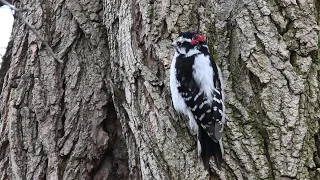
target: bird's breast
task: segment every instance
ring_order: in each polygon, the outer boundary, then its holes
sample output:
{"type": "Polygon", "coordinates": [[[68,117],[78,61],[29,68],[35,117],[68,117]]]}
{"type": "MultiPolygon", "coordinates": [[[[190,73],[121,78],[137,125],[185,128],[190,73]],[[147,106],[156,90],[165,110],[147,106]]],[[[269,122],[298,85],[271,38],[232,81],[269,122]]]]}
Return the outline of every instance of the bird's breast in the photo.
{"type": "Polygon", "coordinates": [[[194,62],[193,67],[192,65],[193,71],[193,77],[196,83],[197,83],[201,92],[202,90],[210,102],[213,98],[212,96],[214,88],[215,90],[213,78],[214,74],[213,70],[211,66],[210,56],[209,55],[205,55],[201,54],[197,56],[196,55],[194,62]]]}

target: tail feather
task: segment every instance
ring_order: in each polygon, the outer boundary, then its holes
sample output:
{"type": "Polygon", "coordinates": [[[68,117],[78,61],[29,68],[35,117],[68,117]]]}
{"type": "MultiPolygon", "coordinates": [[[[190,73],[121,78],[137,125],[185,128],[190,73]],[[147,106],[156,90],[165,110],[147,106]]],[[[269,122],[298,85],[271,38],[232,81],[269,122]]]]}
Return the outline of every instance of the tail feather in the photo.
{"type": "Polygon", "coordinates": [[[204,129],[199,127],[198,130],[198,140],[200,141],[201,151],[200,155],[204,166],[206,170],[209,170],[209,163],[210,157],[214,156],[215,162],[218,168],[221,169],[222,159],[222,155],[223,147],[220,147],[220,145],[222,145],[221,141],[215,142],[209,137],[207,133],[204,129]]]}

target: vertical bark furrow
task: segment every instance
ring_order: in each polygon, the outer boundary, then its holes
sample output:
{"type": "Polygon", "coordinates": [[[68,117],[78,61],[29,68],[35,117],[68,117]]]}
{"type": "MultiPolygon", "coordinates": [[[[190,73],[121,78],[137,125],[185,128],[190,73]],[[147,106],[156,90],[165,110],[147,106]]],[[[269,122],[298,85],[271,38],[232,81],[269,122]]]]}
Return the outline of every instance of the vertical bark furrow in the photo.
{"type": "MultiPolygon", "coordinates": [[[[292,128],[303,130],[296,132],[295,131],[289,132],[282,126],[295,127],[298,122],[301,122],[299,124],[305,127],[303,124],[306,120],[304,119],[297,121],[300,117],[298,116],[299,102],[299,95],[303,90],[303,83],[307,81],[296,74],[289,65],[278,60],[284,59],[282,60],[287,63],[289,51],[288,53],[286,46],[283,47],[284,43],[275,39],[265,39],[269,37],[271,24],[267,26],[262,25],[267,22],[265,17],[264,22],[259,23],[259,19],[255,19],[255,17],[262,19],[261,16],[266,15],[270,12],[267,7],[252,3],[246,4],[249,14],[246,15],[252,18],[253,26],[249,25],[240,18],[238,24],[241,31],[245,37],[244,39],[246,43],[252,37],[251,43],[257,42],[252,40],[255,35],[263,45],[262,48],[264,54],[255,52],[246,53],[251,61],[247,62],[247,66],[263,83],[267,83],[267,88],[263,89],[262,99],[267,98],[269,99],[263,103],[264,108],[266,108],[266,112],[273,124],[268,124],[266,120],[263,125],[267,127],[268,134],[272,137],[270,142],[274,147],[281,146],[283,150],[288,149],[281,154],[285,155],[283,161],[280,160],[281,155],[277,153],[279,149],[273,150],[272,146],[269,147],[269,151],[271,149],[270,156],[272,161],[279,160],[276,164],[275,169],[280,170],[281,175],[283,172],[285,176],[289,176],[287,173],[293,174],[297,172],[298,167],[303,167],[295,165],[298,163],[297,159],[292,159],[287,153],[287,151],[293,150],[293,152],[301,151],[304,138],[305,131],[300,127],[292,128]],[[275,87],[269,86],[269,82],[273,82],[273,81],[284,87],[287,86],[287,89],[283,89],[281,93],[275,96],[275,87]],[[274,133],[276,129],[269,127],[272,126],[278,126],[281,133],[280,137],[274,133]],[[284,161],[288,163],[286,171],[280,169],[286,167],[284,161]],[[280,73],[274,73],[274,68],[280,70],[280,73]],[[267,75],[262,73],[270,73],[271,71],[274,75],[267,75]],[[258,12],[254,12],[260,7],[261,14],[258,12]],[[278,98],[281,98],[280,102],[274,101],[278,98]],[[257,65],[261,67],[260,70],[255,68],[257,65]],[[274,107],[278,107],[279,110],[275,111],[274,107]],[[277,143],[279,138],[281,138],[280,144],[277,143]],[[277,50],[273,48],[277,48],[276,43],[279,43],[277,50]],[[272,63],[267,63],[269,58],[272,63]],[[273,107],[268,105],[273,102],[273,107]],[[283,81],[279,81],[282,75],[283,81]],[[277,121],[274,121],[277,115],[278,116],[277,121]],[[291,93],[291,97],[287,95],[291,93]],[[278,111],[280,114],[274,113],[278,111]],[[295,150],[296,147],[300,150],[295,150]],[[287,106],[288,103],[292,105],[287,106]],[[280,126],[276,124],[281,123],[280,126]]],[[[255,51],[259,50],[259,46],[257,46],[255,51]]]]}
{"type": "MultiPolygon", "coordinates": [[[[272,171],[280,171],[272,176],[277,177],[280,175],[289,177],[289,174],[299,174],[299,178],[303,177],[302,169],[305,161],[296,161],[300,158],[304,157],[301,152],[305,138],[307,125],[307,117],[299,116],[300,100],[300,94],[305,91],[305,84],[308,78],[307,74],[312,58],[300,59],[297,65],[288,63],[290,52],[287,50],[293,50],[292,43],[285,44],[288,38],[281,40],[281,36],[291,31],[290,26],[295,22],[293,18],[285,19],[281,16],[278,16],[277,9],[284,10],[282,6],[278,8],[278,4],[255,2],[244,1],[243,4],[239,3],[237,7],[242,10],[233,12],[236,15],[230,19],[235,19],[237,26],[237,31],[231,35],[238,39],[231,39],[231,56],[229,56],[230,66],[236,69],[230,69],[233,77],[238,77],[235,79],[228,79],[227,83],[227,87],[232,84],[233,92],[240,92],[233,95],[232,91],[227,94],[228,103],[236,104],[234,98],[239,99],[241,104],[244,108],[240,107],[239,112],[245,116],[244,109],[250,109],[249,118],[245,118],[245,123],[253,122],[248,119],[256,119],[255,126],[259,128],[261,126],[267,130],[267,136],[269,135],[268,151],[270,155],[269,163],[276,163],[275,167],[271,166],[272,171]],[[259,78],[259,83],[263,85],[261,90],[254,94],[250,93],[251,89],[250,86],[256,86],[256,82],[250,82],[249,87],[246,83],[246,78],[240,79],[246,76],[246,68],[259,78]],[[240,60],[246,63],[245,70],[231,62],[237,62],[237,53],[241,53],[240,60]],[[263,111],[269,118],[262,121],[255,113],[263,111]],[[295,152],[292,159],[292,154],[286,153],[291,151],[295,152]],[[270,83],[274,83],[278,86],[270,86],[270,83]],[[262,99],[262,108],[258,105],[262,99]],[[256,102],[251,106],[247,102],[256,102]],[[279,137],[275,132],[281,132],[279,137]],[[270,13],[270,7],[274,13],[270,13]],[[268,21],[269,15],[272,19],[268,21]],[[258,101],[252,100],[257,98],[258,96],[258,101]],[[281,91],[277,89],[283,87],[281,91]],[[235,45],[240,42],[239,46],[235,45]]],[[[317,29],[312,17],[312,13],[303,13],[297,6],[284,12],[289,13],[295,11],[300,17],[297,22],[302,23],[301,28],[310,27],[306,24],[314,24],[312,29],[299,30],[314,39],[309,43],[308,48],[304,44],[295,48],[294,52],[307,52],[310,56],[315,49],[314,43],[317,38],[314,34],[317,29]],[[303,17],[309,17],[308,21],[303,17]]],[[[223,54],[218,54],[218,58],[224,59],[223,54]]],[[[262,137],[264,140],[265,136],[257,134],[256,138],[262,137]]],[[[223,46],[222,41],[217,38],[220,42],[217,46],[223,46]]],[[[304,9],[310,7],[307,5],[303,5],[304,9]]],[[[237,129],[237,126],[232,126],[231,129],[237,129]]],[[[262,177],[271,177],[271,174],[267,176],[259,176],[262,177]]],[[[229,121],[235,117],[230,116],[229,121]]],[[[263,147],[263,142],[258,146],[263,147]]],[[[293,35],[294,40],[298,39],[293,35]]],[[[311,7],[310,12],[314,12],[311,7]]],[[[223,37],[222,39],[226,39],[229,37],[223,37]]],[[[235,120],[227,125],[231,125],[235,120]]],[[[249,154],[247,154],[252,157],[256,157],[249,154]]],[[[220,25],[218,20],[217,25],[220,25]]]]}
{"type": "MultiPolygon", "coordinates": [[[[58,48],[60,57],[65,60],[65,67],[57,65],[41,46],[33,34],[21,43],[16,43],[15,47],[26,48],[18,54],[21,58],[12,58],[12,63],[17,65],[14,72],[3,87],[12,88],[12,83],[18,84],[10,91],[14,93],[3,97],[9,101],[5,104],[12,106],[3,106],[2,113],[7,111],[10,118],[10,128],[6,128],[2,122],[3,133],[9,131],[9,143],[1,149],[22,146],[14,151],[9,151],[12,155],[9,162],[14,166],[11,177],[20,177],[29,179],[36,178],[61,179],[88,179],[93,172],[97,179],[109,177],[109,179],[120,178],[126,179],[127,167],[126,163],[119,160],[126,159],[126,155],[119,154],[117,150],[121,149],[121,135],[117,140],[113,138],[107,138],[115,132],[105,132],[101,124],[106,115],[103,106],[107,104],[106,91],[102,84],[104,77],[101,76],[101,70],[105,69],[105,65],[108,59],[105,34],[101,24],[95,27],[94,23],[99,23],[99,17],[102,7],[97,3],[91,2],[83,9],[80,4],[67,4],[67,8],[71,10],[72,16],[66,9],[64,4],[59,4],[56,10],[62,14],[53,18],[53,11],[42,10],[40,7],[46,8],[40,3],[35,3],[40,6],[36,10],[41,17],[33,17],[38,20],[35,26],[49,42],[53,36],[54,45],[58,48]],[[111,169],[104,162],[111,162],[107,157],[112,155],[115,162],[111,169]],[[62,22],[52,26],[47,20],[62,22]],[[20,158],[27,159],[22,161],[15,158],[18,152],[20,158]],[[78,26],[84,33],[84,37],[78,30],[78,26]],[[108,142],[112,142],[112,146],[108,146],[108,142]],[[12,129],[20,126],[19,130],[12,129]],[[16,114],[12,111],[17,109],[16,114]],[[19,135],[23,137],[18,139],[19,135]],[[30,62],[27,58],[31,58],[30,62]],[[20,97],[16,99],[12,97],[20,97]]],[[[8,176],[7,170],[2,171],[4,177],[8,176]]],[[[116,129],[120,135],[119,124],[116,129]]]]}

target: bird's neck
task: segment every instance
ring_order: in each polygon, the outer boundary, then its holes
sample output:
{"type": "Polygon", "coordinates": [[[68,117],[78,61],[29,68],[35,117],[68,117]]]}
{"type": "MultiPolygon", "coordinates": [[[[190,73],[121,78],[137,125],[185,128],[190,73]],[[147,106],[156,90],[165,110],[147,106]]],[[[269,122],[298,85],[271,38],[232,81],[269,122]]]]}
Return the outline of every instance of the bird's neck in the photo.
{"type": "Polygon", "coordinates": [[[180,53],[176,51],[175,54],[175,56],[179,56],[180,55],[185,57],[189,57],[198,55],[200,54],[209,55],[208,46],[206,45],[200,45],[202,46],[194,47],[194,48],[189,50],[186,54],[180,54],[180,53]]]}
{"type": "Polygon", "coordinates": [[[189,57],[194,56],[202,53],[201,52],[199,49],[195,48],[192,48],[194,49],[190,49],[185,55],[184,53],[185,57],[189,57]]]}

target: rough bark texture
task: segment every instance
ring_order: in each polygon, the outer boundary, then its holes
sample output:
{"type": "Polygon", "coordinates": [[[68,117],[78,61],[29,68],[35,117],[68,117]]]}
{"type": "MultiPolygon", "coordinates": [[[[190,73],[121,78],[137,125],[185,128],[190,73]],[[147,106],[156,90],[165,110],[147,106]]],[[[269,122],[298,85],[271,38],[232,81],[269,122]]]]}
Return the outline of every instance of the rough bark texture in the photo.
{"type": "Polygon", "coordinates": [[[104,0],[59,1],[21,0],[14,3],[19,8],[31,7],[32,11],[22,14],[45,38],[64,63],[60,65],[50,56],[44,46],[20,20],[15,21],[11,40],[0,71],[1,80],[0,171],[0,179],[134,179],[208,179],[209,175],[198,160],[195,141],[189,132],[186,119],[178,117],[171,105],[168,81],[172,51],[167,45],[181,31],[191,30],[204,33],[207,37],[212,55],[221,66],[226,81],[228,121],[224,136],[225,156],[221,171],[211,161],[215,179],[315,179],[320,177],[320,137],[319,130],[320,114],[319,109],[320,53],[318,46],[320,15],[320,6],[318,0],[227,0],[223,1],[151,0],[132,1],[104,0]]]}

